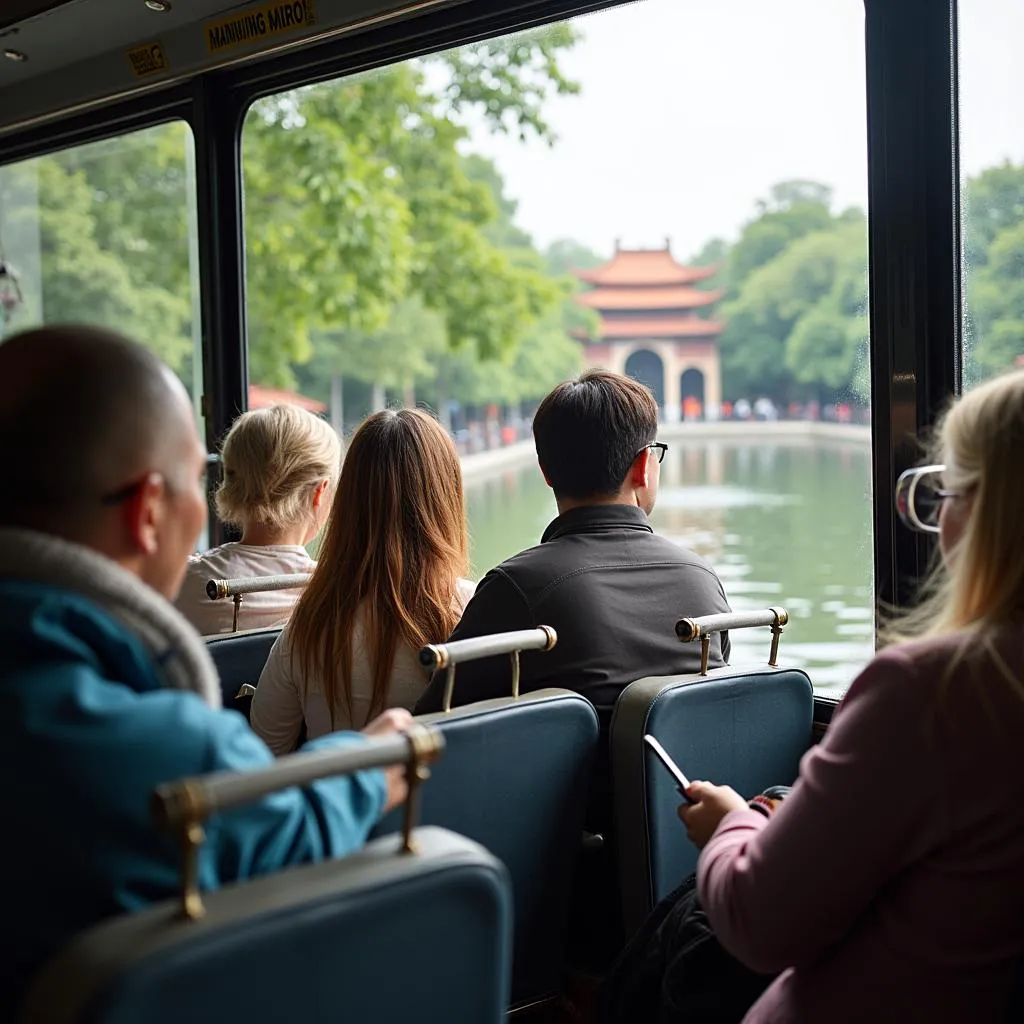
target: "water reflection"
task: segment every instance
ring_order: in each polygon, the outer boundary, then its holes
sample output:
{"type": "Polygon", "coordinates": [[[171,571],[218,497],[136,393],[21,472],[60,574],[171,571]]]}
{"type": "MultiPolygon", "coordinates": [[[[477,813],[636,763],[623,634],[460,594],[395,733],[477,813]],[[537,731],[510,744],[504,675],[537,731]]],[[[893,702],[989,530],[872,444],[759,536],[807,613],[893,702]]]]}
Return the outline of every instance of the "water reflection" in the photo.
{"type": "MultiPolygon", "coordinates": [[[[812,444],[741,444],[725,441],[674,441],[664,462],[659,502],[652,517],[656,530],[696,550],[715,565],[734,609],[784,605],[792,618],[783,640],[783,661],[806,667],[817,689],[838,697],[873,652],[871,508],[869,451],[865,445],[820,442],[812,444]]],[[[545,526],[556,514],[553,498],[534,465],[470,485],[468,495],[474,569],[477,576],[515,552],[538,542],[545,526]]],[[[765,661],[769,637],[766,631],[747,631],[734,637],[734,663],[765,661]]]]}

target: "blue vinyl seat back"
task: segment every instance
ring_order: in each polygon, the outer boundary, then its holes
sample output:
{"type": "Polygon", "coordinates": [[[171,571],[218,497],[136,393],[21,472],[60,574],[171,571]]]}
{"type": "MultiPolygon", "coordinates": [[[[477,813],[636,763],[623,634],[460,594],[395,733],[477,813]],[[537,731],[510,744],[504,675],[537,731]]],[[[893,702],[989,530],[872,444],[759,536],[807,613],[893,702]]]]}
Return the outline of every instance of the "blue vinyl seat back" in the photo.
{"type": "Polygon", "coordinates": [[[204,638],[220,677],[223,707],[237,710],[248,719],[252,697],[237,697],[239,690],[243,684],[257,685],[271,649],[281,632],[281,626],[272,628],[248,630],[230,634],[219,634],[204,638]]]}
{"type": "Polygon", "coordinates": [[[345,859],[292,869],[251,882],[235,884],[205,896],[207,914],[198,921],[181,920],[176,900],[106,921],[78,938],[37,975],[21,1014],[21,1024],[282,1024],[337,1024],[342,1021],[406,1024],[410,1021],[498,1024],[505,1019],[510,968],[511,896],[505,867],[475,843],[440,829],[416,829],[417,853],[401,854],[398,837],[386,837],[345,859]]]}
{"type": "MultiPolygon", "coordinates": [[[[507,866],[512,880],[515,925],[512,1006],[518,1006],[556,995],[563,989],[571,887],[580,850],[591,766],[598,740],[597,714],[590,702],[570,691],[543,690],[514,699],[491,700],[418,719],[443,731],[446,753],[431,769],[430,781],[423,788],[420,821],[453,830],[480,843],[507,866]]],[[[400,816],[392,813],[379,824],[375,834],[389,833],[400,827],[400,816]]]]}
{"type": "Polygon", "coordinates": [[[632,935],[656,904],[697,867],[698,851],[690,842],[676,812],[681,802],[672,778],[642,742],[645,732],[657,738],[687,777],[729,785],[748,799],[771,785],[791,785],[799,773],[799,762],[812,740],[813,692],[810,679],[802,670],[762,668],[743,670],[725,666],[703,677],[690,675],[639,680],[626,688],[617,702],[611,726],[611,742],[616,833],[626,932],[632,935]]]}

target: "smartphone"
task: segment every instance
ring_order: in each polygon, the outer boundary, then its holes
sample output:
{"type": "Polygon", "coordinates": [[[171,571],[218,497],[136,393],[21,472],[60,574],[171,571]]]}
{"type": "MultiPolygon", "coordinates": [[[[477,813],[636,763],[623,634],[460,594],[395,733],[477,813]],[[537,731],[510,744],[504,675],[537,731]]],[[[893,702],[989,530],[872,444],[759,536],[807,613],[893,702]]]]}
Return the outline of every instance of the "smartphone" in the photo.
{"type": "Polygon", "coordinates": [[[685,793],[690,784],[689,781],[660,743],[652,735],[644,734],[643,741],[657,757],[672,776],[683,799],[688,803],[694,804],[696,802],[685,793]]]}

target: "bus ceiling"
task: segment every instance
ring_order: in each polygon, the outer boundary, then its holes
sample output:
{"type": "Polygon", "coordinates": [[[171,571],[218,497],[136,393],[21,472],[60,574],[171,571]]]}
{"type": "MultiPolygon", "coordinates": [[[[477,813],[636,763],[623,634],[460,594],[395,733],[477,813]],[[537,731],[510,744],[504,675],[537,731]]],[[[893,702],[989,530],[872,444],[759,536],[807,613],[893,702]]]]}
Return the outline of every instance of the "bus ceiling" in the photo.
{"type": "Polygon", "coordinates": [[[451,6],[455,0],[264,0],[241,4],[224,0],[4,0],[0,7],[0,135],[71,112],[89,109],[105,102],[197,76],[203,72],[261,58],[434,7],[451,6]]]}

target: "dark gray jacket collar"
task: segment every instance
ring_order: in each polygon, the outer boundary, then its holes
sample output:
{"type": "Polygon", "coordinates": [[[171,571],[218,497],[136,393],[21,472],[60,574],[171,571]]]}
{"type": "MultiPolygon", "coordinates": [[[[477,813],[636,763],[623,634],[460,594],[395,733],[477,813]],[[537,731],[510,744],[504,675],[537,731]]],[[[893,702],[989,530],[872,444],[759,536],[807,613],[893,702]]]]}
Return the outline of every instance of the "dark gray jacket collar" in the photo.
{"type": "Polygon", "coordinates": [[[560,515],[547,526],[541,538],[541,544],[564,536],[624,529],[650,533],[654,532],[646,513],[636,505],[614,505],[602,504],[578,507],[560,515]]]}

